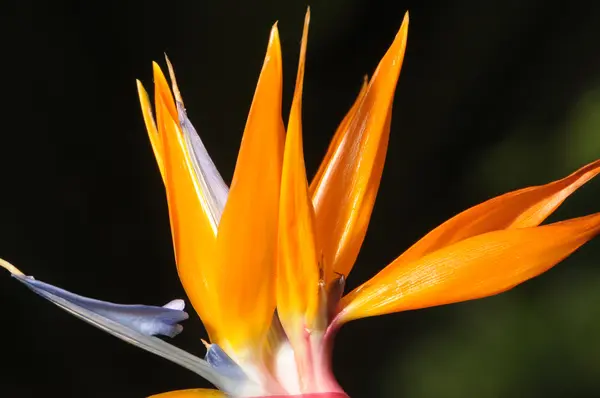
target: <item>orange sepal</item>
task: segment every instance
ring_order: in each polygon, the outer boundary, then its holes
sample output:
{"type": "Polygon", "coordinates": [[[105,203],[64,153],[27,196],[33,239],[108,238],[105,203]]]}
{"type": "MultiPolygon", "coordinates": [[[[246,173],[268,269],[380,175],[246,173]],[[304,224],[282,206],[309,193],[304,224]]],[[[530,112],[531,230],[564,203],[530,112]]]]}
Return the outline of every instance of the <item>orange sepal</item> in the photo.
{"type": "Polygon", "coordinates": [[[339,148],[344,139],[349,134],[349,128],[365,96],[368,86],[368,77],[365,76],[360,90],[355,100],[347,114],[344,117],[338,127],[328,147],[327,152],[309,186],[309,191],[314,205],[319,199],[319,197],[314,195],[322,184],[323,177],[326,171],[330,166],[333,157],[339,153],[339,148]]]}
{"type": "Polygon", "coordinates": [[[380,62],[357,108],[345,127],[341,136],[334,140],[334,147],[329,152],[313,186],[313,200],[316,217],[316,228],[325,270],[325,277],[328,282],[336,278],[339,274],[347,276],[352,268],[364,239],[380,182],[387,150],[391,118],[391,106],[402,64],[406,46],[409,18],[407,13],[394,41],[380,62]]]}
{"type": "Polygon", "coordinates": [[[218,390],[210,389],[190,389],[188,390],[183,390],[175,391],[153,395],[147,398],[208,398],[227,397],[224,393],[218,390]]]}
{"type": "Polygon", "coordinates": [[[567,197],[584,184],[600,173],[600,159],[581,168],[567,177],[544,185],[525,188],[507,193],[489,200],[460,213],[431,231],[402,254],[397,261],[411,262],[428,253],[472,236],[501,229],[530,227],[539,225],[561,205],[567,197]]]}
{"type": "Polygon", "coordinates": [[[503,292],[544,272],[565,258],[600,232],[600,213],[542,226],[501,230],[475,236],[435,251],[413,262],[394,261],[383,271],[356,289],[343,299],[337,321],[341,323],[355,319],[458,302],[485,297],[503,292]]]}
{"type": "Polygon", "coordinates": [[[153,62],[153,75],[155,87],[155,106],[157,106],[158,98],[160,97],[164,104],[165,109],[166,109],[173,120],[178,121],[178,116],[177,107],[175,101],[171,92],[170,86],[166,78],[159,65],[155,62],[153,62]]]}
{"type": "Polygon", "coordinates": [[[247,121],[227,202],[224,208],[217,235],[217,246],[218,260],[214,266],[220,294],[219,299],[222,325],[227,332],[227,343],[223,348],[234,350],[251,347],[258,349],[270,325],[275,308],[275,282],[278,214],[283,147],[284,131],[281,114],[282,78],[282,65],[279,35],[276,24],[272,29],[265,59],[247,121]]]}
{"type": "Polygon", "coordinates": [[[289,118],[283,164],[279,218],[277,290],[277,310],[282,323],[288,334],[303,331],[305,327],[311,328],[317,314],[319,287],[319,273],[318,256],[314,226],[314,212],[308,192],[308,186],[303,155],[302,127],[301,116],[304,70],[310,12],[308,10],[305,18],[295,90],[289,118]]]}
{"type": "Polygon", "coordinates": [[[164,183],[166,184],[164,166],[163,153],[162,144],[154,118],[150,101],[148,94],[139,80],[136,80],[137,88],[144,121],[156,161],[164,183]]]}
{"type": "MultiPolygon", "coordinates": [[[[168,86],[156,83],[155,100],[157,123],[162,144],[166,190],[174,249],[178,273],[183,286],[193,306],[204,323],[209,334],[214,341],[216,337],[218,310],[215,306],[215,290],[210,273],[214,260],[213,256],[216,238],[209,219],[202,207],[199,190],[193,169],[178,122],[173,117],[165,100],[171,96],[168,86]]],[[[159,67],[155,66],[155,83],[165,79],[159,67]]]]}

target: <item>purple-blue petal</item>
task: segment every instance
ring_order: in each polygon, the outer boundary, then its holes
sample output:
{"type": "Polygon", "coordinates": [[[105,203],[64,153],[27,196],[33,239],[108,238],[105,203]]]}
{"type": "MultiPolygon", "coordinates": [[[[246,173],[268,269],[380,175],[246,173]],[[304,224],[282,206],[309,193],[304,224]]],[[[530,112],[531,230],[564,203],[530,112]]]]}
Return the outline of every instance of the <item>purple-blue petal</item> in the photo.
{"type": "Polygon", "coordinates": [[[236,380],[244,380],[247,376],[239,365],[221,349],[221,347],[216,344],[210,344],[208,347],[207,352],[204,359],[217,371],[221,374],[229,378],[236,380]]]}
{"type": "Polygon", "coordinates": [[[48,294],[59,297],[71,303],[95,313],[143,334],[149,336],[159,335],[173,337],[180,333],[184,328],[178,323],[187,319],[189,315],[183,310],[183,300],[174,300],[162,307],[157,306],[117,304],[84,297],[27,276],[12,275],[42,297],[48,298],[48,294]]]}
{"type": "Polygon", "coordinates": [[[185,109],[182,103],[177,100],[177,109],[180,123],[184,136],[186,145],[192,157],[192,164],[202,190],[206,194],[207,203],[209,212],[214,224],[218,226],[229,192],[229,188],[222,178],[210,156],[199,135],[187,116],[185,109]]]}

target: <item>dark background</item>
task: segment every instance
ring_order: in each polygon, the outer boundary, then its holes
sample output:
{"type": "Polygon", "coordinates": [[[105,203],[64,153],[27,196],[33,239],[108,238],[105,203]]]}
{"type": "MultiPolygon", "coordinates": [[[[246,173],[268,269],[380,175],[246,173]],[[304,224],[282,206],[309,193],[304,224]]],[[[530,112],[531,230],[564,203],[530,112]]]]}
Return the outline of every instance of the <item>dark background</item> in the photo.
{"type": "MultiPolygon", "coordinates": [[[[286,111],[291,101],[305,1],[24,1],[2,2],[1,30],[3,69],[0,145],[0,255],[37,278],[87,296],[123,303],[161,304],[184,295],[175,272],[165,197],[140,113],[134,79],[139,78],[151,89],[151,60],[162,62],[166,51],[174,63],[189,114],[227,182],[231,178],[241,135],[273,21],[279,20],[284,59],[286,111]]],[[[494,1],[433,1],[313,0],[303,113],[306,161],[312,175],[336,127],[357,94],[364,73],[371,73],[393,38],[407,9],[410,13],[409,44],[395,102],[390,145],[382,184],[363,250],[349,281],[350,289],[371,276],[429,230],[464,208],[506,191],[559,178],[600,156],[600,2],[494,1]]],[[[489,299],[354,322],[344,328],[337,339],[334,367],[340,382],[352,397],[464,398],[525,397],[600,397],[600,241],[595,240],[549,273],[508,293],[489,299]]],[[[99,331],[49,304],[4,274],[0,274],[0,301],[2,313],[0,397],[140,397],[168,390],[208,386],[194,374],[99,331]]],[[[592,182],[566,202],[551,220],[599,212],[600,183],[592,182]]],[[[194,315],[174,343],[198,355],[204,354],[199,339],[206,335],[194,315]]]]}

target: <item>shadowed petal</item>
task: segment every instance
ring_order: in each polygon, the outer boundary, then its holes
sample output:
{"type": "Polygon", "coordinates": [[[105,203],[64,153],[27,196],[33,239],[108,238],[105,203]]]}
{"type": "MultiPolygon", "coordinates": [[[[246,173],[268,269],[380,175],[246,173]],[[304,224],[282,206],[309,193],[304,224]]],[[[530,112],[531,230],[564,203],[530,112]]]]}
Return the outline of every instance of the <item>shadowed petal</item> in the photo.
{"type": "Polygon", "coordinates": [[[426,254],[469,237],[496,230],[537,226],[541,223],[558,208],[569,195],[597,175],[600,171],[600,159],[587,165],[561,180],[554,181],[545,185],[530,187],[507,193],[484,202],[465,211],[452,218],[430,232],[401,255],[396,261],[411,262],[426,254]]]}
{"type": "Polygon", "coordinates": [[[361,96],[359,105],[342,131],[327,156],[321,173],[312,188],[316,216],[317,234],[323,254],[326,281],[331,282],[340,274],[347,277],[355,261],[365,236],[381,177],[387,149],[391,119],[391,106],[402,64],[406,45],[409,19],[407,13],[394,41],[380,63],[367,87],[366,93],[361,96]]]}
{"type": "Polygon", "coordinates": [[[336,131],[330,143],[326,154],[320,165],[318,170],[310,184],[309,189],[310,194],[315,204],[319,197],[314,197],[317,190],[322,184],[322,180],[326,170],[331,170],[331,165],[329,164],[334,162],[332,158],[340,155],[340,146],[349,132],[349,128],[364,98],[368,87],[368,76],[365,76],[360,91],[351,108],[345,116],[336,131]]]}
{"type": "Polygon", "coordinates": [[[354,319],[434,306],[480,298],[500,293],[544,272],[565,258],[600,232],[600,213],[542,226],[494,231],[466,239],[433,252],[413,262],[394,261],[384,270],[344,298],[338,319],[341,323],[354,319]]]}
{"type": "Polygon", "coordinates": [[[275,25],[271,31],[267,52],[253,99],[243,136],[229,195],[219,225],[217,240],[217,261],[213,268],[213,276],[219,290],[219,312],[221,325],[226,332],[226,342],[218,341],[219,345],[228,353],[246,348],[258,349],[269,327],[275,308],[275,293],[274,288],[277,239],[277,226],[284,130],[281,117],[282,73],[281,51],[278,31],[275,25]]]}
{"type": "Polygon", "coordinates": [[[147,398],[208,398],[227,397],[223,392],[217,390],[203,389],[189,389],[191,390],[186,390],[174,391],[150,396],[147,398]]]}
{"type": "Polygon", "coordinates": [[[317,315],[319,288],[319,268],[314,225],[314,212],[308,192],[308,186],[303,155],[301,109],[306,50],[310,11],[306,12],[295,91],[290,113],[284,152],[279,215],[279,255],[277,277],[277,310],[281,323],[291,339],[307,328],[311,329],[317,315]]]}

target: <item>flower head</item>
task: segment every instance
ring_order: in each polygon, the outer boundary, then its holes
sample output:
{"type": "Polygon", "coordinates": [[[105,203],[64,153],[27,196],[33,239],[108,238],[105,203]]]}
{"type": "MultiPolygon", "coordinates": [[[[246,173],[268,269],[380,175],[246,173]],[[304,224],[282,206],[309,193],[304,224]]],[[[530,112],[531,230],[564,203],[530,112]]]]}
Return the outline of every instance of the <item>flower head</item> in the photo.
{"type": "Polygon", "coordinates": [[[190,369],[213,383],[220,390],[190,390],[159,394],[163,398],[184,398],[217,396],[252,397],[346,397],[331,371],[330,355],[335,331],[349,320],[469,300],[501,293],[549,269],[600,232],[600,213],[539,226],[569,195],[600,172],[600,160],[587,165],[566,178],[541,186],[522,189],[492,199],[458,214],[422,238],[373,278],[343,297],[344,287],[364,239],[381,178],[389,136],[393,98],[406,47],[408,15],[370,80],[366,80],[353,106],[341,122],[315,178],[308,184],[304,163],[302,137],[302,93],[310,13],[306,14],[295,91],[286,129],[281,117],[282,75],[281,52],[277,25],[271,29],[267,52],[248,117],[231,186],[225,184],[186,113],[171,63],[167,60],[170,84],[158,65],[154,64],[154,112],[148,94],[138,80],[138,91],[147,130],[166,191],[177,270],[190,302],[204,323],[210,340],[203,360],[158,339],[156,335],[173,337],[183,330],[179,323],[187,318],[182,300],[175,300],[162,307],[112,304],[79,296],[27,276],[5,261],[0,262],[17,280],[64,309],[106,331],[190,369]]]}

